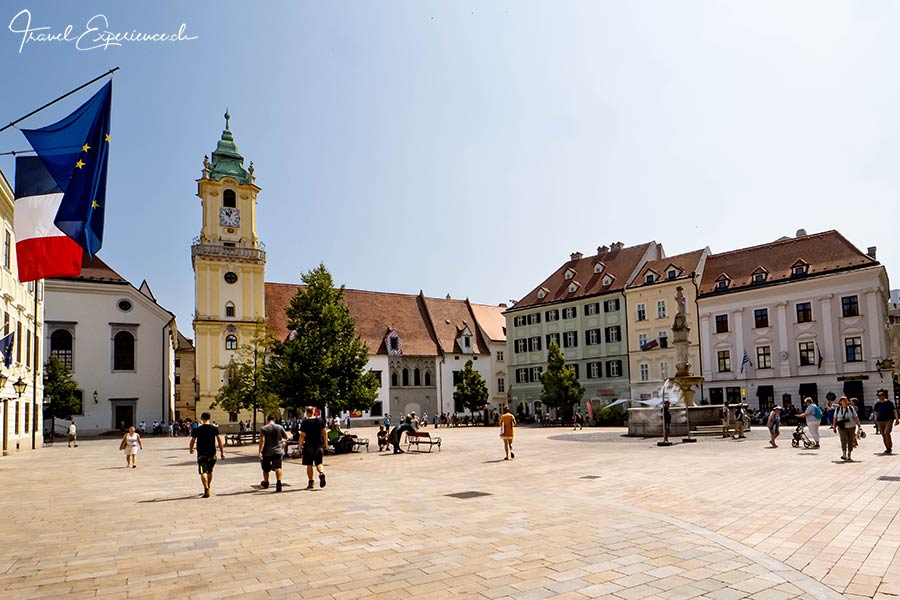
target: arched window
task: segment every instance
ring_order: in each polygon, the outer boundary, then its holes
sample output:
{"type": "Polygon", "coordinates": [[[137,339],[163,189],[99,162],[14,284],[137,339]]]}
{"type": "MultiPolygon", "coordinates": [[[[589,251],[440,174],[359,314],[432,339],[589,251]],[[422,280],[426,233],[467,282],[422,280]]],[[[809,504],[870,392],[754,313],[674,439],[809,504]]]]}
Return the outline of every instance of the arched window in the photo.
{"type": "Polygon", "coordinates": [[[228,335],[225,339],[225,350],[236,350],[238,341],[236,335],[228,335]]]}
{"type": "Polygon", "coordinates": [[[51,334],[50,345],[50,355],[56,357],[63,366],[70,371],[73,369],[73,341],[71,333],[66,330],[61,329],[55,331],[51,334]]]}
{"type": "Polygon", "coordinates": [[[394,387],[398,386],[398,376],[396,371],[392,371],[391,374],[391,386],[394,387]]]}
{"type": "Polygon", "coordinates": [[[405,386],[409,386],[409,371],[406,367],[402,371],[402,385],[405,386]]]}
{"type": "Polygon", "coordinates": [[[223,198],[223,206],[227,207],[236,208],[236,200],[235,191],[228,189],[224,191],[223,198]]]}
{"type": "Polygon", "coordinates": [[[127,331],[120,331],[115,334],[113,341],[114,351],[114,361],[113,370],[118,371],[135,371],[135,363],[134,356],[135,352],[134,345],[134,338],[133,334],[127,331]]]}
{"type": "Polygon", "coordinates": [[[235,307],[233,303],[232,302],[228,302],[225,306],[225,316],[228,317],[234,317],[235,315],[235,307]]]}
{"type": "Polygon", "coordinates": [[[413,374],[413,381],[415,386],[420,386],[421,384],[421,374],[419,369],[415,367],[413,374]]]}
{"type": "Polygon", "coordinates": [[[424,374],[424,385],[426,386],[430,386],[432,385],[431,378],[431,374],[430,372],[426,370],[424,374]]]}

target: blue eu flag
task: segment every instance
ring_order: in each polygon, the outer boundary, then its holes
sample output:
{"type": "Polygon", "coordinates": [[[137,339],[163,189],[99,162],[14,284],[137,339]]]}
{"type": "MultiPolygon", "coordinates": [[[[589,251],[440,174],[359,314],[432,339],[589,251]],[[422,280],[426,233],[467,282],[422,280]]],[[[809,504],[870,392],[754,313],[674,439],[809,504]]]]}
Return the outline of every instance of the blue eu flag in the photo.
{"type": "Polygon", "coordinates": [[[94,96],[68,116],[54,124],[38,129],[22,131],[64,194],[54,222],[58,228],[82,247],[90,257],[96,254],[102,246],[107,172],[110,138],[111,80],[94,96]]]}

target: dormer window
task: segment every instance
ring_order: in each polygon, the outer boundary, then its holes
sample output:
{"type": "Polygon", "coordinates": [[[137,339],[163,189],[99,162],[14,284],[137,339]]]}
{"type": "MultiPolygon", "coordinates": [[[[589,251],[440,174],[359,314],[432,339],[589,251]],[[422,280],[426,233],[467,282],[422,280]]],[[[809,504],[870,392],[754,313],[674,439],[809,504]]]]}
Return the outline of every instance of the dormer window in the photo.
{"type": "Polygon", "coordinates": [[[754,284],[758,284],[762,283],[766,281],[768,276],[768,271],[763,267],[759,265],[751,274],[751,282],[754,284]]]}
{"type": "Polygon", "coordinates": [[[717,290],[724,290],[729,288],[731,282],[731,278],[726,274],[722,274],[716,279],[715,288],[717,290]]]}
{"type": "Polygon", "coordinates": [[[675,279],[678,277],[678,273],[675,269],[670,269],[667,273],[667,278],[670,279],[675,279]]]}
{"type": "Polygon", "coordinates": [[[548,292],[545,288],[541,287],[537,292],[537,295],[538,299],[543,299],[547,296],[548,292]]]}
{"type": "Polygon", "coordinates": [[[389,330],[385,338],[385,342],[389,355],[399,356],[402,355],[402,350],[400,344],[400,335],[394,330],[389,330]]]}
{"type": "Polygon", "coordinates": [[[565,279],[565,280],[569,280],[573,279],[575,275],[575,271],[571,268],[567,268],[564,275],[565,279]]]}
{"type": "Polygon", "coordinates": [[[803,276],[807,274],[809,265],[804,260],[800,259],[792,265],[792,276],[803,276]]]}
{"type": "Polygon", "coordinates": [[[573,293],[577,291],[579,286],[578,286],[577,282],[571,282],[568,288],[569,293],[573,293]]]}
{"type": "Polygon", "coordinates": [[[607,275],[602,279],[603,286],[607,287],[611,285],[613,281],[612,277],[608,275],[607,275]]]}
{"type": "Polygon", "coordinates": [[[391,337],[389,341],[390,349],[394,351],[399,350],[399,339],[396,337],[391,337]]]}
{"type": "Polygon", "coordinates": [[[655,276],[651,273],[649,273],[645,275],[645,283],[653,283],[655,280],[655,276]]]}
{"type": "Polygon", "coordinates": [[[223,194],[223,206],[225,207],[236,208],[236,196],[234,190],[226,189],[223,194]]]}
{"type": "Polygon", "coordinates": [[[463,337],[463,346],[466,350],[471,348],[471,336],[467,335],[463,337]]]}
{"type": "Polygon", "coordinates": [[[602,262],[598,262],[594,264],[594,274],[599,274],[603,272],[605,268],[605,266],[602,262]]]}

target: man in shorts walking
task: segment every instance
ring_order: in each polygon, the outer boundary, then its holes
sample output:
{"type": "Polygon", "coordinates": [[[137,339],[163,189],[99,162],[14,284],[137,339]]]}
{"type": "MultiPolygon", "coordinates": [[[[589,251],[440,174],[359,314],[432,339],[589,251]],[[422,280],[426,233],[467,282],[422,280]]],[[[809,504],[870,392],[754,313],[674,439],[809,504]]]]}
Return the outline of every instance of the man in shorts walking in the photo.
{"type": "Polygon", "coordinates": [[[289,437],[283,427],[275,422],[275,415],[268,415],[266,425],[261,428],[261,434],[259,444],[259,453],[263,474],[263,479],[260,484],[263,489],[269,488],[269,474],[274,469],[276,477],[276,492],[282,492],[282,468],[284,448],[283,442],[289,437]]]}
{"type": "Polygon", "coordinates": [[[223,442],[217,426],[210,424],[210,413],[205,412],[201,414],[201,424],[193,430],[188,452],[193,455],[196,445],[198,467],[200,478],[204,488],[203,498],[210,498],[210,491],[214,468],[217,461],[216,456],[216,445],[218,445],[221,459],[225,459],[223,442]]]}
{"type": "Polygon", "coordinates": [[[308,484],[307,489],[314,489],[314,468],[318,471],[320,487],[324,488],[326,484],[326,479],[323,467],[323,461],[324,453],[327,449],[327,437],[324,424],[321,419],[315,417],[315,408],[311,406],[306,408],[306,417],[301,424],[299,445],[301,449],[302,464],[307,467],[308,484]]]}
{"type": "Polygon", "coordinates": [[[514,436],[514,428],[516,424],[516,419],[509,411],[507,406],[499,419],[500,433],[501,440],[503,441],[505,454],[504,460],[509,460],[515,457],[512,447],[514,436]]]}
{"type": "Polygon", "coordinates": [[[893,402],[887,399],[887,395],[885,391],[881,390],[877,392],[877,400],[873,406],[873,416],[877,426],[878,431],[882,436],[885,448],[883,454],[888,455],[892,454],[892,439],[891,434],[893,426],[900,425],[900,414],[893,402]]]}

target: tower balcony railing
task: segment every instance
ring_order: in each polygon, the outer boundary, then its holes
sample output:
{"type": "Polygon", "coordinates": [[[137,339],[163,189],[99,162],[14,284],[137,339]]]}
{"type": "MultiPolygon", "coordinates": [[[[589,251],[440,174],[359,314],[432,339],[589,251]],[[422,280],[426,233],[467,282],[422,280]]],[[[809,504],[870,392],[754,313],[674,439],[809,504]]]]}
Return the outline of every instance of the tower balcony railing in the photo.
{"type": "Polygon", "coordinates": [[[266,256],[265,245],[259,241],[259,248],[253,248],[233,246],[226,246],[221,243],[202,243],[199,238],[195,238],[192,243],[191,251],[192,259],[197,256],[216,257],[244,260],[265,260],[266,256]]]}

